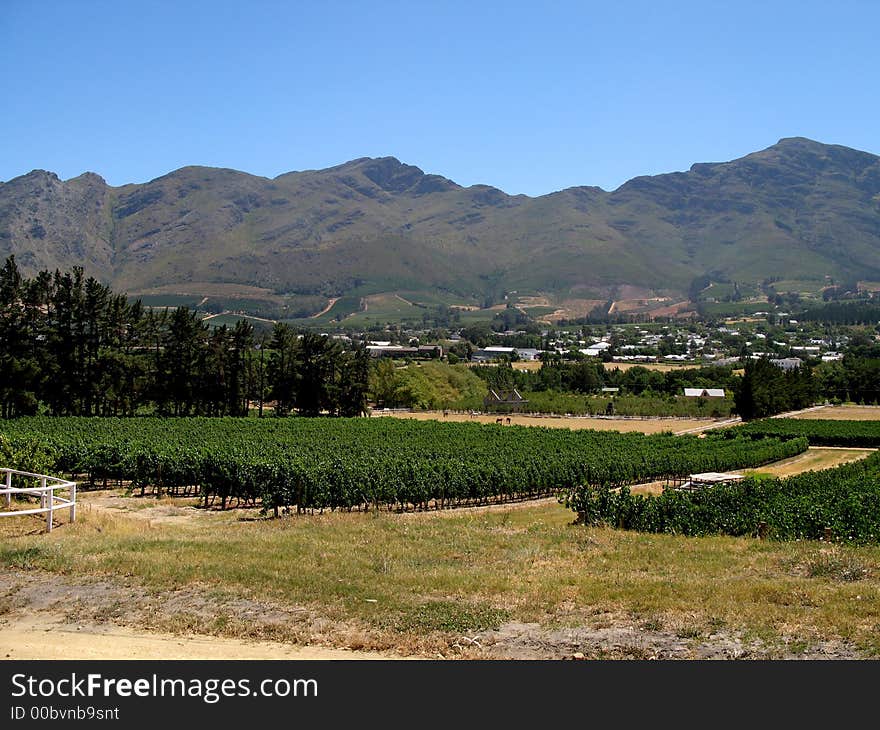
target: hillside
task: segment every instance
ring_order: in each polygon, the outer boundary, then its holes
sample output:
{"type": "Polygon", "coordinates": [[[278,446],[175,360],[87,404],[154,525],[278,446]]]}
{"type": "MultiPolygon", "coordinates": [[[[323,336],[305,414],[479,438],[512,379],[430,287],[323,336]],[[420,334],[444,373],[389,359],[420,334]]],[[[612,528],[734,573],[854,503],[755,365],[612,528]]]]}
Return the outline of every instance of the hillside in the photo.
{"type": "Polygon", "coordinates": [[[880,156],[792,137],[732,162],[695,164],[689,171],[635,178],[611,193],[595,187],[575,187],[540,197],[512,196],[486,185],[465,187],[392,158],[361,158],[329,169],[293,172],[269,179],[227,169],[186,167],[146,183],[112,188],[93,172],[63,182],[54,173],[38,170],[0,184],[0,259],[13,252],[24,272],[79,265],[118,290],[205,296],[219,285],[239,285],[244,299],[257,290],[265,301],[297,301],[308,311],[320,311],[329,297],[387,292],[441,292],[452,301],[483,301],[509,291],[601,300],[626,286],[636,296],[685,294],[694,279],[709,272],[753,283],[768,277],[821,280],[825,277],[880,280],[880,156]]]}

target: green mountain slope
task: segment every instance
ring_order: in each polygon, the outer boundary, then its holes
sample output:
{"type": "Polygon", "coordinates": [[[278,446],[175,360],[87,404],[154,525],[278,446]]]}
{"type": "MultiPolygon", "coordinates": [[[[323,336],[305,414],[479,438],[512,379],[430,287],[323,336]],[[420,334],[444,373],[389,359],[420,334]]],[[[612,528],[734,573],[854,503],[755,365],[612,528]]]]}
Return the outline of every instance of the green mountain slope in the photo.
{"type": "Polygon", "coordinates": [[[14,252],[24,271],[78,265],[120,290],[139,291],[165,286],[198,295],[200,285],[221,283],[255,286],[281,294],[324,297],[392,291],[444,290],[472,300],[510,290],[551,293],[560,296],[603,296],[624,285],[658,293],[682,294],[694,278],[711,271],[749,282],[769,277],[813,279],[822,277],[880,279],[880,159],[876,155],[794,137],[732,162],[694,165],[689,171],[634,179],[612,192],[582,186],[535,198],[508,195],[492,186],[463,187],[392,158],[363,158],[324,170],[293,172],[270,179],[226,169],[186,167],[144,184],[112,188],[91,172],[64,182],[49,172],[35,171],[0,185],[0,258],[14,252]]]}

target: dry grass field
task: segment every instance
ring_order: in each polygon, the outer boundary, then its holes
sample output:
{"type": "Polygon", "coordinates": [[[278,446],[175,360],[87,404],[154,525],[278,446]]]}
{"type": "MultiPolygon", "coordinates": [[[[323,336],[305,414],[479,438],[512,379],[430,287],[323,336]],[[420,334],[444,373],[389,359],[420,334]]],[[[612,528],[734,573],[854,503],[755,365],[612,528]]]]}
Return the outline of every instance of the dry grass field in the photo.
{"type": "Polygon", "coordinates": [[[797,414],[794,418],[811,419],[854,420],[880,420],[880,406],[841,405],[843,406],[830,406],[797,414]]]}
{"type": "MultiPolygon", "coordinates": [[[[510,414],[511,425],[577,429],[612,430],[624,432],[634,431],[649,434],[667,431],[678,432],[711,425],[713,421],[704,419],[670,418],[609,418],[546,416],[510,414]]],[[[499,417],[507,424],[507,417],[491,414],[478,414],[474,416],[464,413],[449,412],[445,417],[442,411],[375,411],[374,416],[391,416],[399,418],[410,418],[419,420],[458,421],[468,421],[484,423],[495,423],[499,417]]]]}
{"type": "Polygon", "coordinates": [[[780,477],[786,477],[812,470],[816,471],[830,468],[868,457],[874,449],[847,448],[810,447],[807,451],[794,457],[752,470],[745,470],[744,474],[765,474],[780,477]]]}

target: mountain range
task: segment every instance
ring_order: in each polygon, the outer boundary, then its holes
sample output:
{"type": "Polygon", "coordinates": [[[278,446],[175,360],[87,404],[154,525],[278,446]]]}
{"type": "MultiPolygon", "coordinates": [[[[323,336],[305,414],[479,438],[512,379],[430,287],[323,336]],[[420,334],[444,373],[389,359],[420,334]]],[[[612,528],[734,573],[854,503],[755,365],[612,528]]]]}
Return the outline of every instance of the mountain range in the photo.
{"type": "Polygon", "coordinates": [[[78,266],[122,292],[177,291],[198,295],[220,285],[234,285],[282,296],[324,298],[380,292],[431,291],[478,302],[509,291],[602,299],[627,286],[652,295],[683,296],[694,281],[706,275],[755,282],[766,278],[880,280],[880,157],[843,146],[823,144],[803,138],[787,138],[766,149],[729,162],[695,164],[688,171],[634,178],[610,193],[597,187],[574,187],[538,197],[511,195],[488,185],[463,186],[390,157],[357,159],[329,169],[292,172],[270,179],[228,169],[188,166],[146,183],[111,187],[94,172],[64,181],[52,172],[37,170],[0,184],[0,260],[12,253],[24,272],[78,266]]]}

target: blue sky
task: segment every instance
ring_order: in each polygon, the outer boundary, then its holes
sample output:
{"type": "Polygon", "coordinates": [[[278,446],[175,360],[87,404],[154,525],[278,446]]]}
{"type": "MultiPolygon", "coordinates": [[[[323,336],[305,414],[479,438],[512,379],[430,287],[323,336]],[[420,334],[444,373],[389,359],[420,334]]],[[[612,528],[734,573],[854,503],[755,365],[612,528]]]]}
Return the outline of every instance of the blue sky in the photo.
{"type": "Polygon", "coordinates": [[[0,87],[5,98],[0,119],[0,181],[42,167],[66,179],[93,170],[114,185],[146,181],[188,164],[228,167],[270,177],[292,170],[328,167],[357,157],[390,155],[465,185],[486,182],[510,192],[537,195],[579,184],[613,189],[634,176],[687,169],[693,162],[729,160],[773,144],[781,137],[802,136],[880,153],[880,96],[878,92],[880,4],[874,0],[803,1],[533,2],[224,2],[0,0],[0,87]]]}

